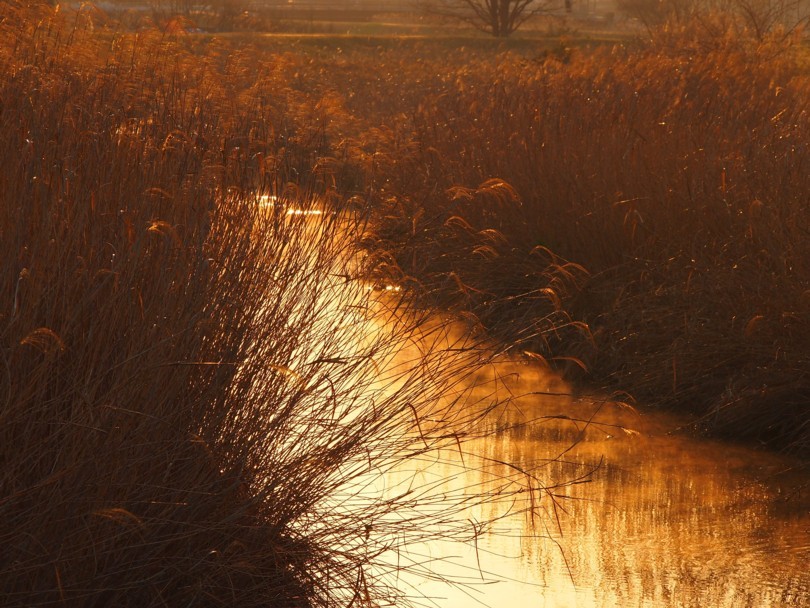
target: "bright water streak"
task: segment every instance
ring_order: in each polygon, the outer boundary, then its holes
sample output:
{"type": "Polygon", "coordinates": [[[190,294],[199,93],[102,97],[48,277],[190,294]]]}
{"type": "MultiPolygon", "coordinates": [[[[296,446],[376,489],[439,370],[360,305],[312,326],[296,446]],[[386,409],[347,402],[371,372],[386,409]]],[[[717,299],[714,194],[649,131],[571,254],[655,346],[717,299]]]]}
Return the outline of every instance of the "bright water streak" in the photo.
{"type": "MultiPolygon", "coordinates": [[[[502,361],[497,367],[506,390],[522,395],[493,425],[500,429],[477,447],[486,455],[522,465],[566,454],[548,469],[549,479],[576,478],[588,469],[575,463],[601,464],[590,482],[557,489],[558,518],[547,499],[545,507],[547,522],[531,521],[524,515],[499,520],[493,532],[478,540],[477,547],[435,546],[415,548],[434,558],[445,557],[458,567],[442,565],[445,576],[463,576],[467,581],[503,579],[497,583],[455,589],[439,583],[416,583],[420,592],[433,598],[432,606],[457,608],[477,605],[556,608],[659,607],[712,607],[716,608],[810,606],[810,490],[807,478],[790,472],[795,463],[764,452],[672,433],[680,421],[662,414],[638,414],[615,403],[544,396],[536,392],[549,389],[549,378],[542,370],[527,363],[502,361]],[[588,427],[556,416],[592,420],[588,427]]],[[[479,480],[459,478],[454,467],[438,464],[432,475],[455,475],[455,483],[472,484],[479,480]]],[[[471,511],[470,518],[497,515],[471,511]]]]}
{"type": "MultiPolygon", "coordinates": [[[[675,431],[684,421],[661,413],[642,414],[618,403],[566,397],[567,387],[533,362],[503,360],[481,369],[471,381],[471,397],[507,399],[510,403],[484,422],[491,432],[487,438],[477,440],[464,451],[481,453],[479,461],[450,449],[417,463],[411,462],[368,485],[370,493],[416,486],[431,486],[433,494],[463,495],[469,488],[496,487],[498,475],[512,473],[502,462],[541,472],[548,485],[571,479],[583,482],[531,494],[532,505],[498,501],[476,506],[456,515],[460,526],[498,519],[489,532],[466,544],[445,542],[416,543],[390,556],[391,563],[415,565],[422,573],[397,570],[397,583],[419,605],[455,608],[471,606],[564,608],[667,607],[759,608],[810,605],[810,489],[807,475],[793,472],[794,462],[765,452],[713,441],[692,439],[675,431]],[[464,584],[447,585],[448,577],[464,584]]],[[[411,346],[401,365],[414,356],[411,346]]]]}

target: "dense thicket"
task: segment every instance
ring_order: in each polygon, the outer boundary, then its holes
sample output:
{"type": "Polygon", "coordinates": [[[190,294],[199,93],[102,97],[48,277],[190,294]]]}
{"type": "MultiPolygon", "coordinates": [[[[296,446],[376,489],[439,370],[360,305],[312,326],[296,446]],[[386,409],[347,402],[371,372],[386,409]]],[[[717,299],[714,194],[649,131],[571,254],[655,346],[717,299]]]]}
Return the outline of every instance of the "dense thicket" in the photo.
{"type": "Polygon", "coordinates": [[[369,59],[340,60],[341,77],[350,77],[348,108],[379,125],[362,134],[356,156],[366,162],[369,194],[380,214],[376,241],[394,254],[402,268],[451,304],[468,308],[494,333],[576,370],[583,362],[592,384],[627,391],[644,403],[679,407],[698,414],[700,428],[806,452],[810,435],[808,368],[810,297],[808,182],[808,84],[800,47],[749,38],[717,26],[663,30],[646,42],[555,56],[492,55],[468,49],[431,58],[428,46],[381,55],[375,71],[352,72],[369,59]]]}
{"type": "MultiPolygon", "coordinates": [[[[483,356],[470,340],[453,341],[441,323],[426,323],[404,299],[377,299],[360,279],[378,258],[355,256],[356,215],[343,208],[333,186],[341,163],[324,160],[338,124],[339,104],[327,89],[305,92],[290,82],[297,58],[282,54],[262,56],[226,42],[193,43],[168,31],[115,32],[86,7],[65,16],[49,5],[6,4],[0,23],[0,500],[0,603],[5,606],[267,606],[369,605],[397,601],[392,578],[404,564],[389,556],[414,539],[476,536],[458,512],[475,501],[476,489],[442,499],[442,509],[422,507],[436,502],[439,489],[413,482],[409,491],[384,492],[377,479],[392,467],[447,444],[461,450],[482,408],[458,407],[457,379],[483,356]],[[419,359],[393,359],[405,341],[421,345],[419,359]]],[[[522,491],[506,474],[500,498],[522,491]]]]}

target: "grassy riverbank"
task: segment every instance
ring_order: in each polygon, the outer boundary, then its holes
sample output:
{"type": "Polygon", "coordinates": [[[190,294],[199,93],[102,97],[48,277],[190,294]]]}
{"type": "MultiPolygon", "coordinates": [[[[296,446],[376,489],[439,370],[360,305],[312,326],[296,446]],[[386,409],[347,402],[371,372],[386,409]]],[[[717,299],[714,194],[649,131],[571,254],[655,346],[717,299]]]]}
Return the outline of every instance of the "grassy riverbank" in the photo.
{"type": "MultiPolygon", "coordinates": [[[[583,363],[585,383],[625,391],[645,403],[686,409],[699,417],[697,428],[806,453],[810,443],[810,268],[807,166],[810,134],[806,108],[809,81],[796,49],[781,42],[757,42],[730,31],[708,35],[686,27],[634,45],[535,59],[512,55],[468,59],[458,65],[443,57],[443,68],[426,62],[423,72],[445,74],[415,106],[408,145],[387,141],[385,169],[378,170],[376,199],[384,218],[379,236],[409,274],[476,312],[488,327],[540,354],[583,363]],[[576,337],[572,324],[560,335],[563,319],[585,322],[591,330],[576,337]]],[[[409,61],[396,71],[398,78],[412,73],[409,61]]]]}
{"type": "MultiPolygon", "coordinates": [[[[369,297],[360,283],[343,280],[349,271],[408,283],[407,295],[455,309],[505,342],[569,370],[590,385],[624,390],[643,401],[693,410],[708,430],[807,452],[809,293],[806,75],[790,48],[733,35],[692,36],[687,30],[609,49],[548,37],[507,49],[470,40],[325,40],[188,34],[180,20],[130,32],[86,6],[75,12],[13,2],[0,20],[0,177],[0,405],[0,542],[0,583],[4,605],[230,605],[327,606],[393,601],[395,568],[380,557],[415,538],[451,535],[468,539],[481,531],[456,517],[467,496],[437,511],[428,487],[394,497],[358,499],[369,475],[443,444],[459,447],[474,433],[478,407],[459,408],[454,380],[481,360],[476,349],[434,345],[414,369],[386,372],[385,363],[407,335],[436,330],[413,317],[368,339],[354,298],[369,297]],[[334,208],[370,211],[374,217],[360,244],[373,253],[357,269],[340,266],[358,246],[327,213],[319,232],[280,205],[259,206],[258,194],[330,201],[334,208]],[[339,283],[342,295],[324,298],[324,291],[339,283]]],[[[517,468],[495,493],[500,500],[549,481],[517,468]]]]}
{"type": "MultiPolygon", "coordinates": [[[[389,555],[407,543],[434,538],[474,539],[487,525],[471,526],[458,512],[476,500],[466,492],[435,507],[437,489],[415,482],[410,490],[387,496],[375,491],[374,479],[391,467],[448,445],[461,451],[483,411],[456,405],[464,396],[454,383],[486,357],[470,342],[447,341],[434,319],[429,326],[403,300],[397,322],[368,327],[369,291],[347,273],[368,273],[349,234],[349,218],[323,214],[314,228],[306,214],[289,213],[285,202],[298,207],[327,199],[339,211],[342,199],[333,186],[343,170],[340,160],[325,160],[338,146],[334,135],[352,121],[328,86],[298,87],[293,72],[301,59],[290,55],[262,56],[225,41],[196,41],[156,29],[122,33],[104,25],[87,7],[72,15],[45,5],[8,4],[0,20],[0,486],[0,602],[5,606],[325,606],[406,603],[393,583],[400,565],[389,555]],[[392,357],[408,339],[422,346],[420,361],[393,368],[392,357]]],[[[517,470],[487,502],[544,485],[531,471],[517,470]]]]}

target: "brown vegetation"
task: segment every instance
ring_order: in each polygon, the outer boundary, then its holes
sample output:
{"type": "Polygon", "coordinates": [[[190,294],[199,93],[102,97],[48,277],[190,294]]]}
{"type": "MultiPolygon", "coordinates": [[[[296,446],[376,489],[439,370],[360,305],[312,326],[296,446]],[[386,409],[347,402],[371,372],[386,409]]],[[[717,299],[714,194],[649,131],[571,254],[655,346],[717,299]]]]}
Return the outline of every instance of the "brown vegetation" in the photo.
{"type": "MultiPolygon", "coordinates": [[[[647,403],[680,406],[700,415],[699,426],[736,437],[749,437],[802,451],[808,447],[809,294],[807,182],[807,79],[790,48],[771,43],[760,44],[724,30],[709,35],[703,30],[667,30],[648,43],[540,60],[511,55],[490,59],[470,58],[452,70],[434,93],[424,96],[414,114],[411,154],[392,163],[394,178],[381,170],[378,200],[388,227],[379,235],[390,249],[398,243],[398,259],[410,271],[432,277],[433,286],[492,299],[481,308],[486,324],[504,328],[521,341],[527,320],[545,319],[551,311],[588,324],[593,342],[566,338],[547,354],[574,356],[588,364],[591,381],[627,391],[647,403]],[[498,314],[487,315],[497,301],[498,314]]],[[[544,335],[557,336],[558,321],[544,335]]]]}
{"type": "MultiPolygon", "coordinates": [[[[446,445],[461,450],[482,411],[477,407],[458,408],[457,377],[486,356],[469,340],[451,342],[442,326],[426,325],[404,298],[392,312],[401,322],[368,327],[367,307],[380,306],[353,274],[365,275],[378,258],[356,259],[351,214],[323,215],[315,228],[306,214],[288,214],[285,204],[306,205],[313,193],[343,209],[332,186],[344,172],[340,160],[323,161],[337,132],[352,122],[327,86],[304,90],[293,75],[297,64],[310,64],[290,55],[264,56],[216,40],[197,43],[176,32],[113,33],[84,10],[64,16],[51,7],[11,5],[0,20],[0,254],[0,602],[5,606],[69,605],[74,606],[306,606],[367,605],[395,601],[396,560],[385,556],[412,540],[437,536],[471,539],[483,529],[457,516],[477,490],[424,511],[438,490],[416,484],[391,496],[372,492],[372,480],[393,466],[446,445]],[[409,339],[422,345],[421,360],[394,367],[393,354],[409,339]]],[[[531,471],[517,471],[488,502],[543,485],[531,471]]]]}
{"type": "Polygon", "coordinates": [[[312,79],[344,90],[342,110],[354,117],[336,154],[344,160],[342,189],[364,191],[379,216],[370,244],[393,254],[403,271],[452,306],[466,306],[492,331],[524,349],[560,359],[568,370],[589,369],[588,383],[628,392],[645,403],[678,407],[697,414],[696,428],[804,452],[808,444],[808,298],[806,182],[807,80],[801,49],[782,37],[760,41],[728,28],[727,22],[705,18],[700,27],[668,27],[643,43],[591,50],[494,55],[476,48],[449,49],[439,43],[407,44],[383,48],[351,48],[337,56],[320,56],[312,79]]]}
{"type": "MultiPolygon", "coordinates": [[[[403,41],[291,52],[266,41],[187,36],[181,21],[158,30],[116,32],[86,7],[67,16],[51,7],[12,5],[0,20],[0,177],[0,543],[0,586],[4,605],[256,605],[292,606],[366,604],[395,595],[379,557],[416,536],[467,534],[451,506],[419,511],[430,490],[353,503],[365,477],[439,445],[460,446],[473,430],[479,407],[458,408],[454,378],[482,355],[465,342],[448,364],[438,329],[421,365],[384,371],[405,333],[431,329],[403,300],[398,323],[369,339],[353,305],[367,293],[353,280],[338,298],[323,298],[324,288],[352,273],[399,279],[415,288],[406,292],[457,310],[505,342],[574,370],[587,367],[590,383],[626,390],[649,403],[688,407],[708,429],[806,452],[808,445],[810,261],[808,230],[806,76],[789,50],[727,34],[698,37],[671,29],[647,44],[574,54],[566,47],[534,57],[403,41]],[[317,193],[341,210],[314,233],[304,217],[256,204],[260,192],[286,201],[294,181],[296,201],[317,193]],[[358,260],[345,208],[375,213],[361,243],[372,255],[358,260]]],[[[526,489],[505,479],[499,499],[526,489]]],[[[534,488],[542,481],[517,471],[534,488]]]]}

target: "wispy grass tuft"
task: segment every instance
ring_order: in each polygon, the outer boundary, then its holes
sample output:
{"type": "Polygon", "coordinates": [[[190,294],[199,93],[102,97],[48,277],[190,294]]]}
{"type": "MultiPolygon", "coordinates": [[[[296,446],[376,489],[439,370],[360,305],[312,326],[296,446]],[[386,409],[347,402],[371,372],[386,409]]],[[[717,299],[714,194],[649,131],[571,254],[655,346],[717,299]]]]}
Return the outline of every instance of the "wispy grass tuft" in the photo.
{"type": "Polygon", "coordinates": [[[392,134],[376,138],[371,195],[379,210],[378,239],[408,273],[457,301],[466,301],[488,328],[520,344],[527,335],[556,336],[556,327],[572,328],[569,319],[587,324],[590,332],[563,332],[560,341],[530,345],[535,352],[573,357],[587,365],[590,383],[629,391],[642,402],[690,409],[701,418],[700,428],[805,452],[807,447],[808,344],[807,189],[807,74],[800,51],[783,38],[755,40],[708,20],[700,26],[669,29],[644,42],[574,53],[565,61],[508,54],[493,57],[444,55],[438,63],[421,56],[404,61],[396,73],[423,94],[413,106],[412,117],[392,134]]]}
{"type": "Polygon", "coordinates": [[[480,432],[477,422],[495,404],[467,402],[462,378],[488,357],[476,340],[408,306],[407,291],[388,299],[362,281],[383,258],[358,256],[355,236],[363,225],[334,189],[343,169],[339,157],[323,161],[341,127],[340,99],[292,88],[284,76],[284,56],[265,63],[215,40],[202,49],[164,32],[117,33],[81,10],[67,16],[50,7],[12,4],[0,23],[0,255],[0,546],[0,591],[4,606],[310,606],[377,605],[406,599],[393,585],[398,569],[391,556],[406,543],[437,537],[467,540],[479,533],[458,516],[470,502],[504,500],[527,491],[520,468],[495,491],[464,493],[437,507],[440,493],[429,483],[387,493],[374,484],[391,468],[433,457],[439,447],[459,448],[480,432]]]}

